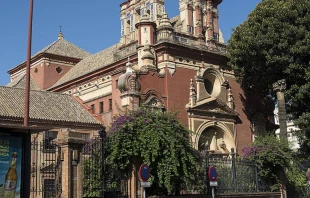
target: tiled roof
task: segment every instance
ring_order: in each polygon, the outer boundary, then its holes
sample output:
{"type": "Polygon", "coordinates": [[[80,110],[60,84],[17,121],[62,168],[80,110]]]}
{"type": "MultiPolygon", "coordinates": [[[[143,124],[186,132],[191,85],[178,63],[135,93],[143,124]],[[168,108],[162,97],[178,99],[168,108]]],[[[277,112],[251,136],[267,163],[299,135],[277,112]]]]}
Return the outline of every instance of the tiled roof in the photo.
{"type": "Polygon", "coordinates": [[[46,53],[64,56],[69,57],[82,59],[90,55],[91,54],[82,49],[70,42],[69,42],[62,38],[60,38],[43,49],[36,54],[33,56],[35,56],[41,53],[46,53]]]}
{"type": "Polygon", "coordinates": [[[116,44],[108,48],[93,55],[91,55],[82,60],[77,64],[62,77],[59,81],[55,83],[54,87],[58,86],[62,84],[70,81],[94,71],[113,63],[114,59],[114,54],[117,52],[119,44],[116,44]]]}
{"type": "MultiPolygon", "coordinates": [[[[46,123],[55,122],[72,124],[78,126],[82,126],[90,128],[101,124],[93,118],[91,114],[84,109],[78,102],[68,95],[51,92],[43,91],[30,91],[30,107],[29,111],[30,117],[30,122],[46,123]]],[[[0,118],[7,118],[7,120],[18,120],[24,118],[24,89],[19,88],[15,88],[0,86],[0,118]]]]}
{"type": "MultiPolygon", "coordinates": [[[[82,76],[99,69],[113,63],[114,59],[114,55],[118,50],[119,44],[116,44],[95,54],[87,57],[74,66],[70,71],[62,77],[59,81],[55,83],[53,87],[56,87],[70,81],[82,76]]],[[[181,22],[180,20],[180,16],[177,16],[170,19],[172,25],[178,26],[181,22]]]]}
{"type": "MultiPolygon", "coordinates": [[[[17,78],[5,86],[11,87],[18,88],[25,88],[26,80],[26,79],[25,75],[21,75],[23,76],[17,78]]],[[[40,90],[40,88],[37,84],[32,76],[30,74],[30,84],[31,90],[40,90]]]]}

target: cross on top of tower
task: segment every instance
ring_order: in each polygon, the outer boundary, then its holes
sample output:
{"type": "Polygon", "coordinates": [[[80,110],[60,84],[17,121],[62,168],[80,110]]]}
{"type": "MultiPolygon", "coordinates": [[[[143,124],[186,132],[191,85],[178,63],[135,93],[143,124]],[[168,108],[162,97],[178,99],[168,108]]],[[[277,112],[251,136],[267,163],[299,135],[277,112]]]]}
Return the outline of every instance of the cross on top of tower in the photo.
{"type": "Polygon", "coordinates": [[[64,39],[62,31],[62,26],[61,25],[59,26],[60,30],[58,36],[58,41],[60,39],[64,39]]]}

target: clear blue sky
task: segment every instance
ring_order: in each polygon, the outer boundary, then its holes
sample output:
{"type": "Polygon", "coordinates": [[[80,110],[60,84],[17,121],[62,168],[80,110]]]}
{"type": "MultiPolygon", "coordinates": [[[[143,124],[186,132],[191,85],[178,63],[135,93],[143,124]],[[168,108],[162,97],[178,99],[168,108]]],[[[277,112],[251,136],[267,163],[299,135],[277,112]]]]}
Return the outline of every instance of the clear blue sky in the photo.
{"type": "MultiPolygon", "coordinates": [[[[73,43],[91,53],[95,53],[109,46],[118,42],[120,37],[120,26],[119,17],[120,9],[119,4],[126,0],[34,0],[33,33],[32,54],[34,54],[57,39],[60,24],[61,24],[65,39],[73,43]]],[[[6,85],[10,81],[7,71],[26,60],[27,30],[29,6],[29,0],[1,0],[0,9],[0,85],[6,85]]],[[[219,8],[220,19],[219,17],[220,26],[226,42],[230,37],[232,32],[231,30],[243,22],[249,14],[261,0],[224,0],[219,8]]],[[[179,14],[178,5],[179,0],[166,0],[166,10],[170,18],[179,14]]]]}

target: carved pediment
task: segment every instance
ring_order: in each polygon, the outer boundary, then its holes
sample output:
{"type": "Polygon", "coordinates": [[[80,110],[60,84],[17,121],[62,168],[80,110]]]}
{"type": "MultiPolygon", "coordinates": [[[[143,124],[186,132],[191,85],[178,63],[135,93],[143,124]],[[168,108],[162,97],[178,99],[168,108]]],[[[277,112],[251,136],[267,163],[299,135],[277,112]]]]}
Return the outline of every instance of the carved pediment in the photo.
{"type": "Polygon", "coordinates": [[[237,117],[240,115],[239,114],[228,106],[223,102],[218,99],[212,97],[198,102],[195,106],[186,108],[188,109],[186,110],[194,115],[207,116],[208,116],[223,117],[221,116],[227,117],[225,116],[233,117],[237,117]]]}

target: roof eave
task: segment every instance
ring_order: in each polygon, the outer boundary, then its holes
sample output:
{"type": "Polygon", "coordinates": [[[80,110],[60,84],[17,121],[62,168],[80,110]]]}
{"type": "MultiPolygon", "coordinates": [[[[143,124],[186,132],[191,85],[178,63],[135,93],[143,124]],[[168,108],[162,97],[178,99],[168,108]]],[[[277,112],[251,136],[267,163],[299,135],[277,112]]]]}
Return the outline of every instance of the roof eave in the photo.
{"type": "Polygon", "coordinates": [[[103,126],[98,122],[94,121],[94,123],[89,123],[75,122],[50,120],[36,119],[30,118],[30,122],[29,120],[30,125],[29,127],[25,127],[21,124],[23,124],[23,119],[24,118],[20,117],[0,116],[0,127],[15,128],[26,128],[24,129],[30,128],[28,129],[45,130],[55,128],[67,128],[86,129],[90,129],[94,130],[99,129],[103,126]]]}

